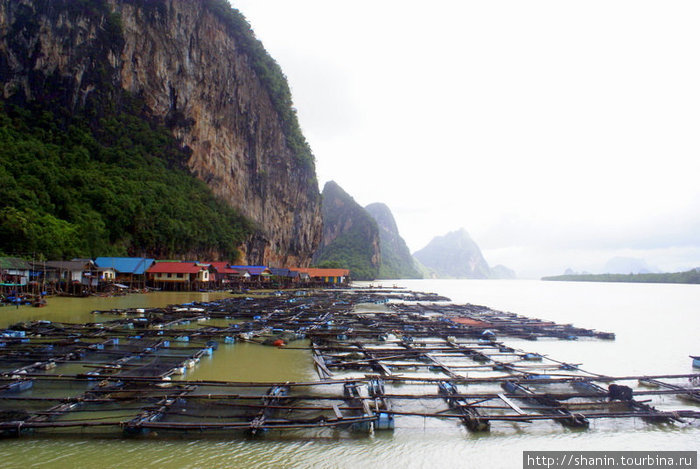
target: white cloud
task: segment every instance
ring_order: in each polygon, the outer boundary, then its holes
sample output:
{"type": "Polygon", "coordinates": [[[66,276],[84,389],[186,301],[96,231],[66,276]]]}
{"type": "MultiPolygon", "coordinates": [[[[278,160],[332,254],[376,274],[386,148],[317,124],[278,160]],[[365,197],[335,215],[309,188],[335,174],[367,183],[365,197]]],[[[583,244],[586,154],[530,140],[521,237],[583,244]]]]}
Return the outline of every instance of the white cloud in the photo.
{"type": "Polygon", "coordinates": [[[255,32],[288,76],[303,130],[316,155],[319,181],[335,180],[361,204],[384,201],[392,210],[411,250],[420,249],[434,236],[465,226],[485,251],[502,263],[518,270],[535,272],[564,265],[579,269],[590,260],[632,249],[652,265],[699,265],[700,227],[700,139],[696,138],[700,122],[700,63],[696,59],[700,30],[696,25],[700,4],[691,0],[661,3],[642,0],[570,2],[556,0],[487,2],[362,0],[347,3],[313,0],[232,0],[249,20],[255,32]]]}

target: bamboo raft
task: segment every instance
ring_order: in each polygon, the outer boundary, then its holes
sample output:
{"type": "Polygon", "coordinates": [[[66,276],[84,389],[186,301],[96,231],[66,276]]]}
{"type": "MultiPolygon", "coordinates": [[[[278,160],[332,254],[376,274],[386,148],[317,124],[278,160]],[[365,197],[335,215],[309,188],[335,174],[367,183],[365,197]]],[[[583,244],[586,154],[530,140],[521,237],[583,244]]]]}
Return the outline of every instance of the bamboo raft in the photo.
{"type": "Polygon", "coordinates": [[[614,335],[524,317],[479,306],[447,304],[435,295],[412,292],[333,290],[302,294],[286,293],[257,298],[248,297],[151,309],[95,312],[116,317],[100,323],[64,324],[39,321],[12,326],[0,340],[0,433],[7,437],[72,432],[86,434],[117,431],[130,438],[155,432],[198,434],[205,431],[262,435],[271,430],[371,432],[389,430],[419,418],[459,422],[472,432],[487,432],[496,425],[532,425],[543,420],[585,430],[594,420],[639,418],[651,424],[690,425],[700,417],[698,410],[664,410],[651,405],[664,398],[684,398],[696,403],[700,388],[683,382],[690,379],[697,381],[699,374],[607,377],[583,370],[580,364],[567,363],[506,345],[502,338],[611,339],[614,335]],[[214,355],[220,343],[232,348],[239,340],[262,344],[301,341],[294,349],[308,350],[319,376],[318,381],[269,383],[187,380],[185,374],[203,358],[214,355]],[[212,320],[236,321],[213,327],[212,320]],[[635,383],[656,388],[633,389],[635,383]]]}

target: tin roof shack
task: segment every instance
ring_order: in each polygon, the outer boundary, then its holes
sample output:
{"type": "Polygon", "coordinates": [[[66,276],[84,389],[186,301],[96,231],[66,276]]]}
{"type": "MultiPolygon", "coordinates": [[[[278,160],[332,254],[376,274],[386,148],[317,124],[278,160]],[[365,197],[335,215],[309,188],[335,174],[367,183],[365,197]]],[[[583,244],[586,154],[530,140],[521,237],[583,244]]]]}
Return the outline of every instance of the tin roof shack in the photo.
{"type": "Polygon", "coordinates": [[[156,260],[142,257],[98,257],[95,261],[96,266],[100,268],[112,268],[116,273],[115,282],[127,285],[131,288],[137,288],[139,289],[146,288],[146,273],[156,260]]]}
{"type": "Polygon", "coordinates": [[[167,290],[176,290],[178,291],[208,289],[210,281],[210,265],[193,262],[155,262],[147,271],[150,284],[156,288],[167,290]]]}
{"type": "Polygon", "coordinates": [[[292,287],[296,285],[300,282],[300,273],[286,268],[269,268],[271,274],[271,278],[272,282],[276,288],[288,288],[292,287]]]}
{"type": "Polygon", "coordinates": [[[219,288],[227,288],[236,287],[242,283],[248,278],[250,278],[249,274],[240,271],[231,267],[230,263],[224,262],[210,262],[211,269],[210,284],[219,288]]]}
{"type": "Polygon", "coordinates": [[[112,283],[116,281],[116,270],[110,267],[103,268],[98,266],[96,270],[98,278],[100,283],[112,283]]]}
{"type": "Polygon", "coordinates": [[[57,294],[61,295],[80,296],[86,296],[90,294],[92,290],[96,288],[96,267],[93,261],[88,259],[79,259],[81,260],[63,261],[49,261],[34,264],[35,268],[43,269],[43,277],[45,282],[52,285],[57,294]]]}
{"type": "Polygon", "coordinates": [[[269,283],[270,283],[270,278],[272,274],[267,266],[256,266],[238,265],[230,266],[230,267],[243,272],[247,272],[250,276],[250,279],[248,281],[247,286],[256,287],[262,287],[269,283]]]}
{"type": "Polygon", "coordinates": [[[331,285],[340,286],[349,284],[349,269],[308,268],[294,268],[299,272],[309,274],[311,285],[322,285],[327,286],[331,285]]]}
{"type": "Polygon", "coordinates": [[[11,257],[0,257],[0,293],[4,296],[10,295],[14,292],[26,292],[29,284],[31,265],[23,259],[11,257]]]}

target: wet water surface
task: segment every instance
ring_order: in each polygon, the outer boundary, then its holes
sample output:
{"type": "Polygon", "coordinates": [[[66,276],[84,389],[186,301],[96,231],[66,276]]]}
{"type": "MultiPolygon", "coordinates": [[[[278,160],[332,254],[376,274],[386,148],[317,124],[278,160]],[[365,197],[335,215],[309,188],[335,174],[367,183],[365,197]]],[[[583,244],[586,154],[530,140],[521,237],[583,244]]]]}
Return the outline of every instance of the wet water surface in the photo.
{"type": "MultiPolygon", "coordinates": [[[[700,425],[650,425],[638,419],[621,421],[594,420],[588,430],[573,430],[554,424],[499,423],[487,434],[471,434],[458,422],[407,416],[397,419],[395,431],[370,434],[328,429],[284,433],[272,431],[259,438],[235,437],[203,434],[175,436],[157,435],[133,439],[112,437],[77,436],[7,439],[0,442],[1,467],[50,467],[54,468],[105,467],[396,467],[472,467],[521,467],[523,450],[697,450],[700,446],[700,425]]],[[[700,285],[589,284],[524,281],[425,280],[421,281],[386,282],[387,286],[399,284],[415,290],[431,291],[448,296],[456,303],[472,303],[563,323],[615,332],[616,341],[587,340],[571,341],[548,340],[532,341],[505,340],[509,345],[545,354],[562,361],[582,363],[585,370],[615,375],[683,373],[693,372],[688,354],[700,355],[700,285]]],[[[238,343],[220,346],[212,357],[206,357],[185,378],[242,381],[306,381],[317,379],[309,351],[285,349],[238,343]]],[[[0,308],[0,325],[5,326],[19,321],[40,319],[63,322],[105,321],[104,315],[97,318],[90,311],[134,307],[155,307],[192,301],[211,301],[229,294],[153,293],[112,298],[50,298],[47,308],[0,308]]],[[[660,400],[661,408],[699,408],[669,396],[660,400]]]]}

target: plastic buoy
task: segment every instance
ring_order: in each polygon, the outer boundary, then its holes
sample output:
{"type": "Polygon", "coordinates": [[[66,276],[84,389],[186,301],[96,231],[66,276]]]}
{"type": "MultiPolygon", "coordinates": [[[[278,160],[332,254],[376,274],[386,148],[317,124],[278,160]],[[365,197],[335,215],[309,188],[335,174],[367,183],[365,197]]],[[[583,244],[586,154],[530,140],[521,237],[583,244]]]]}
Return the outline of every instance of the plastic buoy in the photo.
{"type": "Polygon", "coordinates": [[[278,339],[273,342],[274,347],[275,346],[280,347],[285,345],[285,344],[284,340],[280,339],[278,339]]]}

